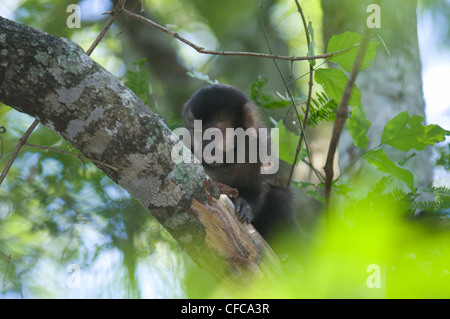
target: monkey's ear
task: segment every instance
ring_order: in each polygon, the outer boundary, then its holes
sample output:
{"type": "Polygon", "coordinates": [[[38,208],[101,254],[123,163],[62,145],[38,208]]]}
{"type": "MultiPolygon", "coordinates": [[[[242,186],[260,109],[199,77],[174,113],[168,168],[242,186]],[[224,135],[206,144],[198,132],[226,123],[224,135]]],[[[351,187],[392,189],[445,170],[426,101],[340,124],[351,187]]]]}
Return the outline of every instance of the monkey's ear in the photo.
{"type": "Polygon", "coordinates": [[[245,128],[253,127],[257,129],[265,127],[264,123],[260,120],[260,118],[258,110],[258,106],[252,101],[249,101],[245,103],[244,108],[244,122],[246,127],[245,128]]]}

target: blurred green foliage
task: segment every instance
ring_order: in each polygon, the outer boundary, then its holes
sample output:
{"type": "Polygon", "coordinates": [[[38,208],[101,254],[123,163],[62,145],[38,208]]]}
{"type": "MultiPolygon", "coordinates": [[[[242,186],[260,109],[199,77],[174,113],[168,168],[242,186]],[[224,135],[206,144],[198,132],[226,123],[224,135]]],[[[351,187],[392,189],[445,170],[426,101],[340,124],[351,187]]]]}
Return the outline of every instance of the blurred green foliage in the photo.
{"type": "MultiPolygon", "coordinates": [[[[136,281],[138,268],[156,251],[176,251],[175,244],[170,236],[137,202],[105,176],[92,164],[83,162],[72,156],[25,146],[16,160],[0,189],[0,252],[12,256],[6,273],[8,260],[0,257],[0,268],[4,277],[2,294],[7,297],[72,297],[77,296],[104,297],[108,296],[121,297],[140,297],[141,288],[136,281]],[[102,284],[106,287],[111,286],[106,293],[94,286],[86,285],[89,269],[117,251],[121,256],[116,265],[103,265],[103,272],[108,272],[114,277],[102,284]],[[65,284],[67,275],[66,268],[72,264],[78,264],[85,275],[84,289],[66,290],[65,284]],[[43,283],[39,275],[40,267],[44,267],[54,281],[43,283]]],[[[2,118],[7,124],[7,132],[2,135],[5,155],[0,161],[2,168],[22,133],[21,129],[32,122],[29,117],[12,111],[2,118]]],[[[42,126],[39,126],[29,139],[30,143],[49,146],[76,153],[77,151],[60,137],[42,126]]]]}
{"type": "MultiPolygon", "coordinates": [[[[230,297],[214,281],[187,258],[167,232],[127,193],[108,179],[92,164],[72,156],[25,146],[0,188],[0,264],[1,296],[30,298],[99,297],[129,298],[150,297],[230,297]],[[80,288],[70,288],[66,282],[74,273],[67,270],[75,263],[81,271],[80,288]]],[[[421,125],[421,119],[401,114],[387,125],[379,148],[367,150],[367,132],[370,126],[362,109],[360,91],[355,87],[352,103],[353,109],[347,127],[357,146],[366,151],[360,159],[374,165],[351,176],[340,177],[333,185],[334,193],[332,210],[316,222],[305,238],[278,243],[293,253],[282,262],[287,273],[277,288],[267,286],[265,282],[255,282],[260,294],[241,289],[231,297],[364,298],[449,297],[449,240],[447,216],[450,208],[450,191],[445,188],[415,189],[411,174],[403,165],[388,158],[381,147],[412,148],[420,150],[443,139],[449,133],[437,127],[421,125]],[[432,200],[422,201],[420,194],[431,194],[432,200]],[[417,135],[411,139],[404,136],[412,131],[417,135]]],[[[287,162],[292,164],[300,133],[288,124],[304,120],[293,111],[293,101],[305,111],[308,63],[279,62],[281,73],[292,73],[292,79],[286,88],[271,60],[193,55],[191,49],[133,20],[119,37],[125,20],[116,22],[92,55],[93,59],[122,79],[154,111],[164,116],[172,127],[180,125],[180,108],[192,92],[207,82],[229,83],[243,89],[261,106],[263,115],[274,120],[274,126],[280,129],[280,155],[287,162]]],[[[155,0],[146,2],[147,14],[158,22],[210,49],[268,52],[267,40],[275,54],[304,55],[327,51],[321,47],[320,1],[302,1],[303,9],[315,24],[313,44],[308,48],[294,2],[286,0],[262,1],[262,8],[254,1],[198,1],[155,0]],[[262,33],[261,22],[266,26],[267,34],[262,33]]],[[[107,0],[74,1],[83,7],[81,29],[66,28],[66,8],[73,0],[23,0],[15,12],[16,20],[58,36],[68,37],[87,50],[106,22],[107,17],[99,13],[84,20],[83,14],[99,5],[109,11],[113,4],[107,0]]],[[[323,63],[316,63],[315,81],[323,86],[315,86],[308,125],[313,126],[333,120],[348,77],[341,69],[326,69],[323,63]]],[[[0,165],[2,169],[18,141],[33,119],[0,104],[0,125],[7,129],[1,136],[3,149],[0,165]]],[[[48,129],[38,126],[28,142],[77,153],[76,149],[48,129]]],[[[328,52],[343,49],[360,41],[360,34],[344,33],[329,40],[328,52]]],[[[349,71],[354,61],[357,48],[333,58],[343,70],[349,71]]],[[[323,184],[295,183],[312,197],[321,201],[323,184]]],[[[448,169],[448,151],[442,150],[436,164],[448,169]]],[[[364,67],[370,65],[378,43],[373,42],[369,48],[364,67]]],[[[307,158],[307,151],[302,148],[299,160],[307,158]]],[[[443,4],[423,0],[428,7],[443,4]]]]}
{"type": "Polygon", "coordinates": [[[290,268],[285,277],[281,278],[282,285],[278,287],[268,286],[266,282],[256,282],[258,293],[243,291],[240,297],[281,298],[448,298],[450,294],[450,252],[448,220],[444,218],[437,218],[428,216],[408,218],[400,203],[394,203],[388,194],[380,194],[377,190],[373,189],[366,193],[358,191],[354,195],[362,196],[358,201],[353,197],[348,197],[339,205],[335,205],[327,217],[320,220],[314,234],[315,240],[306,252],[299,252],[293,256],[295,267],[290,268]]]}

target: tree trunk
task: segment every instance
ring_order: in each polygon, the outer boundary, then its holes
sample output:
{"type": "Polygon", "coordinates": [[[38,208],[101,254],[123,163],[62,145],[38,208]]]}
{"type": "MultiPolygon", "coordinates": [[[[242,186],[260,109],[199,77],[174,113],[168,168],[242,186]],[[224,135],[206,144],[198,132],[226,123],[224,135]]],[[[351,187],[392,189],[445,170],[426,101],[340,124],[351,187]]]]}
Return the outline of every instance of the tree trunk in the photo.
{"type": "Polygon", "coordinates": [[[66,39],[53,36],[0,17],[0,101],[39,120],[42,124],[56,132],[77,148],[84,156],[108,165],[96,164],[104,173],[133,196],[163,225],[195,262],[218,279],[236,283],[236,278],[250,279],[263,276],[273,280],[273,271],[278,269],[278,261],[269,247],[251,225],[240,224],[235,215],[230,200],[219,193],[219,187],[208,178],[200,164],[177,164],[172,161],[171,150],[180,141],[166,125],[164,119],[151,112],[139,98],[115,77],[92,60],[77,45],[66,39]]]}

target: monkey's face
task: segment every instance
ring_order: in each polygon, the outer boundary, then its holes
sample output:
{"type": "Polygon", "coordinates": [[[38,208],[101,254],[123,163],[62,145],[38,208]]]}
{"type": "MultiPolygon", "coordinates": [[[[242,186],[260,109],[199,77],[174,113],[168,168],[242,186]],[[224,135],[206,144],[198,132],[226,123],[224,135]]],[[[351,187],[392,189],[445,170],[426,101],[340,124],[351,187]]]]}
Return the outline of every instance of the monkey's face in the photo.
{"type": "Polygon", "coordinates": [[[220,165],[226,161],[227,153],[234,151],[236,144],[233,135],[229,129],[233,130],[234,124],[231,120],[226,120],[198,121],[196,126],[194,122],[193,146],[194,150],[194,154],[200,154],[199,149],[198,148],[196,153],[195,147],[199,148],[201,146],[201,159],[204,164],[216,166],[220,165]]]}
{"type": "Polygon", "coordinates": [[[191,149],[196,157],[201,160],[203,164],[215,166],[224,163],[242,163],[247,162],[250,154],[256,155],[257,151],[257,146],[251,148],[252,145],[256,145],[258,141],[256,129],[263,126],[259,119],[257,112],[257,107],[240,91],[232,87],[224,85],[213,85],[201,89],[194,94],[184,106],[183,115],[185,124],[191,133],[191,149]]]}

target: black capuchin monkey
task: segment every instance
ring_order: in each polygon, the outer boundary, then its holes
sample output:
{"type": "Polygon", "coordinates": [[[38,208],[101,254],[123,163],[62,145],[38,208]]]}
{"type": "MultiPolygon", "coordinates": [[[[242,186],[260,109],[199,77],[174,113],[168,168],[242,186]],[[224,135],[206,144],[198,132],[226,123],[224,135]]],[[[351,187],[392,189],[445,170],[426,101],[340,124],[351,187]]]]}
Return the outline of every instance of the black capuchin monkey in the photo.
{"type": "Polygon", "coordinates": [[[270,151],[270,134],[260,134],[259,129],[265,127],[258,114],[258,107],[239,90],[227,85],[215,84],[203,88],[196,92],[187,102],[184,106],[183,113],[184,122],[191,134],[191,149],[196,155],[200,154],[202,163],[208,175],[215,181],[237,189],[239,197],[231,198],[235,205],[236,213],[240,221],[247,223],[251,222],[258,232],[268,241],[279,231],[291,230],[296,223],[293,212],[293,203],[291,192],[285,187],[286,181],[282,182],[277,174],[262,174],[265,164],[256,156],[256,161],[251,159],[253,155],[259,155],[260,146],[270,151]],[[204,153],[217,137],[206,139],[201,135],[209,128],[214,128],[215,132],[222,133],[223,139],[217,141],[217,147],[209,154],[216,155],[223,155],[223,162],[209,158],[204,153]],[[235,129],[242,128],[244,131],[253,127],[257,133],[252,137],[246,137],[244,144],[240,144],[236,137],[227,133],[227,128],[235,129]],[[244,148],[245,160],[237,161],[238,148],[244,148]],[[257,149],[249,147],[251,143],[257,141],[257,149]],[[194,145],[197,141],[198,149],[201,153],[195,153],[194,145]],[[226,160],[226,155],[230,153],[235,155],[229,157],[232,161],[226,160]],[[194,120],[201,120],[201,125],[195,125],[194,120]],[[202,141],[198,141],[198,136],[202,137],[202,141]]]}

